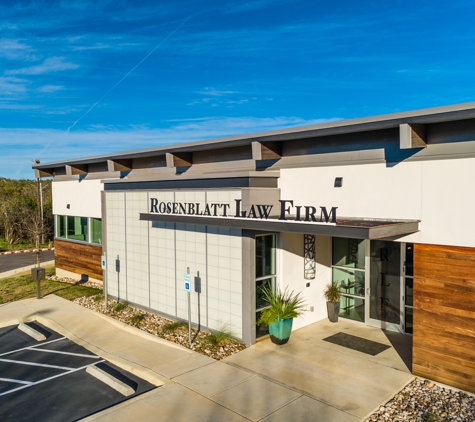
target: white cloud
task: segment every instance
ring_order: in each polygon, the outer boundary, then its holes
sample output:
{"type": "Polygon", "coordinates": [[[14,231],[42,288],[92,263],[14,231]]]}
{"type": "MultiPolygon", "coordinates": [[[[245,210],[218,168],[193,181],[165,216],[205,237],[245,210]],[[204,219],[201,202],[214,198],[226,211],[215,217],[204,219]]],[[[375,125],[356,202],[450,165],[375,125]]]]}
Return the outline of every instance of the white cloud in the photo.
{"type": "Polygon", "coordinates": [[[58,57],[56,56],[45,59],[42,64],[13,70],[9,70],[4,73],[9,74],[35,75],[53,72],[59,71],[70,70],[75,69],[79,67],[78,65],[70,62],[65,61],[65,57],[58,57]]]}
{"type": "Polygon", "coordinates": [[[25,80],[19,78],[13,77],[0,77],[0,97],[5,97],[21,93],[25,93],[26,89],[25,80]]]}
{"type": "Polygon", "coordinates": [[[64,89],[64,86],[50,85],[45,85],[38,88],[38,92],[47,93],[53,93],[64,89]]]}
{"type": "Polygon", "coordinates": [[[23,43],[17,39],[0,39],[0,56],[11,60],[18,59],[31,59],[30,55],[31,47],[23,43]]]}

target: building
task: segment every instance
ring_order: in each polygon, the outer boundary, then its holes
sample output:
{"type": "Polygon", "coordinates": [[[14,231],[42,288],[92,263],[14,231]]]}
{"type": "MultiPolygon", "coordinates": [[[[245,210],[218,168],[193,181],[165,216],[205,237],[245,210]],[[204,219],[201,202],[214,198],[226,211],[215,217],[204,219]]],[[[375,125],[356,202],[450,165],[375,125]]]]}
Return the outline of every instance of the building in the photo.
{"type": "Polygon", "coordinates": [[[323,288],[334,279],[339,282],[343,294],[340,316],[368,325],[413,334],[413,372],[475,393],[475,227],[472,221],[475,208],[475,194],[470,181],[475,179],[475,103],[456,105],[171,146],[34,165],[36,177],[53,177],[53,210],[56,220],[56,263],[58,273],[79,275],[102,280],[101,255],[106,255],[106,283],[108,294],[174,319],[187,319],[187,293],[183,286],[184,272],[191,275],[192,322],[210,330],[228,323],[243,342],[250,345],[267,332],[265,327],[255,325],[256,317],[265,305],[258,291],[261,285],[278,285],[302,292],[307,304],[307,313],[294,322],[294,330],[327,317],[323,288]]]}

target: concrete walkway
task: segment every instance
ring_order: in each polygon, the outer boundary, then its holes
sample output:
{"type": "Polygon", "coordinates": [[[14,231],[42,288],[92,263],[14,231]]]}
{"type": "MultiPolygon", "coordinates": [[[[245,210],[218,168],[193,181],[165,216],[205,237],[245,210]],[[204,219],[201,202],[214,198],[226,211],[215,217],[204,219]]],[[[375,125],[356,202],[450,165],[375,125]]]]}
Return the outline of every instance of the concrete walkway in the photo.
{"type": "Polygon", "coordinates": [[[161,387],[88,418],[87,421],[148,420],[199,421],[314,421],[357,422],[378,406],[413,378],[398,353],[392,347],[374,357],[322,341],[328,335],[342,331],[387,344],[395,341],[388,339],[382,331],[344,321],[334,325],[324,321],[294,332],[289,344],[278,347],[266,340],[246,350],[219,362],[96,313],[52,295],[40,300],[31,299],[0,305],[0,326],[14,325],[21,321],[36,320],[117,365],[161,387]]]}

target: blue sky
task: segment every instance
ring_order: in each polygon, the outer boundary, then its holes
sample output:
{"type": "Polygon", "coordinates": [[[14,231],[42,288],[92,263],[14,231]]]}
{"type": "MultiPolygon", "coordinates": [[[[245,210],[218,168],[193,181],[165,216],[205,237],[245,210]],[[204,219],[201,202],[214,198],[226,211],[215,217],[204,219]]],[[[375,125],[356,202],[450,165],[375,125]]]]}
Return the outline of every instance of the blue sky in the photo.
{"type": "Polygon", "coordinates": [[[8,1],[2,0],[0,13],[0,177],[33,178],[30,159],[38,158],[45,162],[300,125],[466,102],[475,100],[475,31],[474,26],[475,2],[466,0],[440,1],[341,1],[329,2],[302,0],[141,1],[139,5],[122,1],[8,1]]]}

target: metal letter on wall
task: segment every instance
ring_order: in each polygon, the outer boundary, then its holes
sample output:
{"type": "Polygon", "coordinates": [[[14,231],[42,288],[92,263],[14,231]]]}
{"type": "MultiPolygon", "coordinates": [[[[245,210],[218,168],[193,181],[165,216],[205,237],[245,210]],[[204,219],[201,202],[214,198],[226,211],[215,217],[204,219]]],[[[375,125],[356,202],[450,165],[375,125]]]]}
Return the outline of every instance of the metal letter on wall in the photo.
{"type": "Polygon", "coordinates": [[[315,235],[310,235],[304,234],[304,278],[310,280],[315,278],[316,269],[315,256],[315,235]]]}

